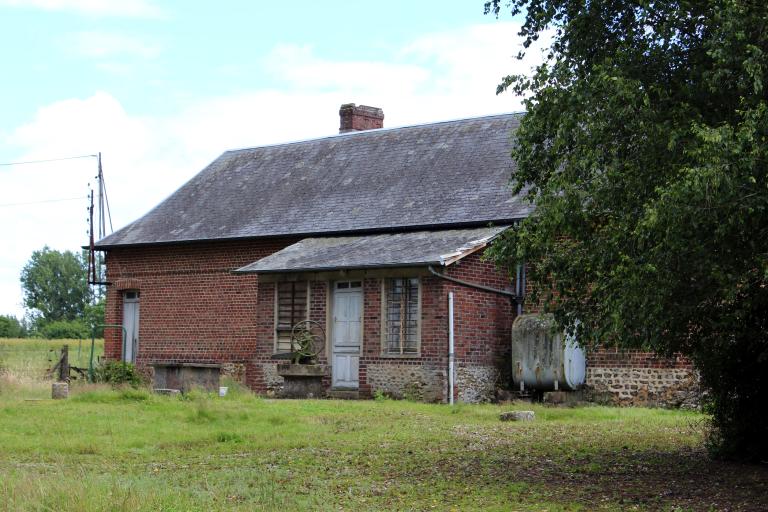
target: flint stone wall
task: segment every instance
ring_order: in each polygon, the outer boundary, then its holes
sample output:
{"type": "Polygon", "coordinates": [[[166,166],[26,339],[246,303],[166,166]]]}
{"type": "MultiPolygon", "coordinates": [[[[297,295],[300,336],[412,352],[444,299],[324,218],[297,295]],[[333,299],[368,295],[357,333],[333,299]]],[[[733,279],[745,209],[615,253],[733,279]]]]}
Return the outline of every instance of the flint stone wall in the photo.
{"type": "Polygon", "coordinates": [[[456,370],[456,384],[458,389],[458,393],[457,397],[459,401],[469,403],[491,402],[496,400],[496,390],[501,384],[501,373],[499,368],[493,366],[477,365],[469,365],[459,364],[456,370]]]}
{"type": "Polygon", "coordinates": [[[701,390],[698,376],[689,361],[683,357],[660,358],[652,354],[637,352],[601,351],[588,357],[584,397],[591,401],[615,405],[631,405],[682,408],[699,408],[701,400],[701,390]]]}
{"type": "Polygon", "coordinates": [[[282,390],[284,383],[284,379],[277,372],[277,363],[262,363],[260,365],[267,396],[275,396],[282,390]]]}
{"type": "Polygon", "coordinates": [[[439,402],[443,400],[445,389],[445,370],[429,365],[379,364],[369,364],[367,368],[367,377],[372,393],[380,392],[395,398],[404,398],[428,402],[439,402]]]}

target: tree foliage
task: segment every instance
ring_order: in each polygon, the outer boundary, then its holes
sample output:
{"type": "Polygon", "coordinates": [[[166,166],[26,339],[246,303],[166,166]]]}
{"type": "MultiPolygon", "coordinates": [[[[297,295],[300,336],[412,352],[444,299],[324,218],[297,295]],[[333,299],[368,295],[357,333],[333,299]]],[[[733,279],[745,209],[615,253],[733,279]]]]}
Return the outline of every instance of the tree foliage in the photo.
{"type": "Polygon", "coordinates": [[[24,294],[24,304],[31,312],[31,316],[39,327],[48,322],[82,320],[91,300],[91,295],[87,280],[87,262],[82,256],[69,251],[61,252],[46,247],[33,252],[31,257],[21,272],[21,281],[24,294]]]}
{"type": "Polygon", "coordinates": [[[9,315],[0,315],[0,338],[21,338],[26,337],[26,329],[22,322],[18,320],[15,316],[9,315]]]}
{"type": "Polygon", "coordinates": [[[90,337],[91,333],[90,329],[83,320],[55,320],[42,323],[39,328],[37,334],[47,339],[86,339],[90,337]]]}
{"type": "Polygon", "coordinates": [[[768,460],[768,129],[768,3],[738,0],[663,1],[593,0],[513,0],[505,5],[496,0],[485,3],[486,11],[498,14],[506,8],[525,17],[520,32],[526,48],[539,37],[553,37],[549,52],[531,76],[508,76],[498,88],[525,96],[526,113],[517,132],[513,156],[518,164],[512,186],[537,205],[536,213],[508,232],[490,253],[498,264],[509,266],[525,260],[540,291],[538,296],[561,324],[589,343],[613,343],[654,349],[664,353],[681,352],[693,358],[710,398],[714,421],[713,447],[719,455],[768,460]]]}

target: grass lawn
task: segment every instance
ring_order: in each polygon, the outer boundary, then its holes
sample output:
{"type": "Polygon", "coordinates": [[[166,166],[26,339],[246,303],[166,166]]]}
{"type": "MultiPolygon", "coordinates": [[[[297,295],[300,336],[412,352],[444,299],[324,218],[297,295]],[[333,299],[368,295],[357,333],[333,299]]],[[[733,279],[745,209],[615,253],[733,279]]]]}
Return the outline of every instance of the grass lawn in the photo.
{"type": "Polygon", "coordinates": [[[0,510],[92,511],[111,510],[458,510],[538,511],[647,510],[768,510],[768,468],[711,462],[702,449],[704,416],[693,412],[595,407],[557,408],[526,405],[430,405],[399,401],[286,401],[259,398],[234,386],[234,392],[223,398],[194,393],[183,398],[152,395],[144,390],[114,390],[87,384],[75,385],[69,401],[27,400],[29,388],[0,379],[0,510]],[[533,408],[537,417],[532,423],[501,423],[497,414],[515,408],[533,408]]]}

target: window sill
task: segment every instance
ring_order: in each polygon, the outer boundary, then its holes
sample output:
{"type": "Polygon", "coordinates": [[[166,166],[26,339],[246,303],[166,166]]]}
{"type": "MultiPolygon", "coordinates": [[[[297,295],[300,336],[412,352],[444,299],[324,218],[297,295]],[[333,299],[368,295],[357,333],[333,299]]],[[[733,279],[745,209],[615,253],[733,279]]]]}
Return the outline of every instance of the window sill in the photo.
{"type": "Polygon", "coordinates": [[[420,358],[421,356],[420,352],[408,354],[394,354],[382,352],[380,355],[381,358],[394,359],[413,359],[420,358]]]}

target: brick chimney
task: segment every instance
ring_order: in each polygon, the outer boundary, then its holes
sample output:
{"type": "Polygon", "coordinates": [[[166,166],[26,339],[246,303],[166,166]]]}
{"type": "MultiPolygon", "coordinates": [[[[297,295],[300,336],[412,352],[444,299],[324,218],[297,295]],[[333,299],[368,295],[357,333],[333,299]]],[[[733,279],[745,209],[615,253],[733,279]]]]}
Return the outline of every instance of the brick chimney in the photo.
{"type": "Polygon", "coordinates": [[[340,124],[339,133],[345,133],[353,131],[360,131],[372,129],[382,128],[384,116],[382,109],[363,105],[357,106],[352,102],[347,104],[342,104],[339,111],[340,119],[340,124]]]}

